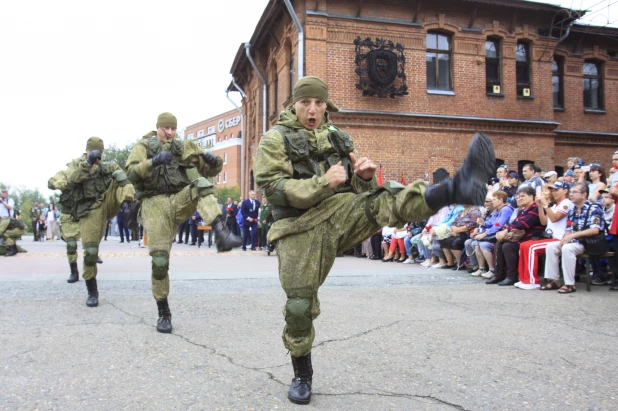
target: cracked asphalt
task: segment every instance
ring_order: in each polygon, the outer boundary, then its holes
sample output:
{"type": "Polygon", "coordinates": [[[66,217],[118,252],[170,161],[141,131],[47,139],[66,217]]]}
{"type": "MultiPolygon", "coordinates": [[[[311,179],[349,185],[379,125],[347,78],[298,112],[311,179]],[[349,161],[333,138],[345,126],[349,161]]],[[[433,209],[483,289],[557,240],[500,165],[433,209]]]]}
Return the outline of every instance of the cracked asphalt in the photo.
{"type": "Polygon", "coordinates": [[[104,262],[99,268],[100,306],[88,309],[84,281],[67,285],[68,265],[63,256],[63,242],[34,243],[27,236],[21,243],[30,253],[0,260],[0,409],[115,410],[119,409],[260,410],[318,409],[323,410],[614,410],[618,408],[618,345],[617,294],[597,286],[588,294],[583,283],[570,295],[487,285],[463,272],[424,269],[416,265],[388,264],[350,257],[338,258],[320,293],[322,315],[315,321],[316,337],[312,356],[314,369],[312,404],[300,407],[287,401],[287,388],[292,375],[290,358],[281,342],[285,296],[278,283],[276,256],[238,251],[219,256],[213,249],[176,245],[172,248],[170,305],[173,316],[174,334],[164,335],[156,332],[157,307],[150,293],[149,260],[146,249],[120,243],[113,237],[100,247],[104,262]]]}

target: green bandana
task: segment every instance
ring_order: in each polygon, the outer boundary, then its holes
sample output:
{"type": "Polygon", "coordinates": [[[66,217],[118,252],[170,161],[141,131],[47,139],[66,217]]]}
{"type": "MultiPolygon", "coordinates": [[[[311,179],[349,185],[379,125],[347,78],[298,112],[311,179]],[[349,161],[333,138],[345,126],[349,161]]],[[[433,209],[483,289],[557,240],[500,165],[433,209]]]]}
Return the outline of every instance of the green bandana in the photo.
{"type": "Polygon", "coordinates": [[[295,85],[293,95],[293,104],[305,98],[316,98],[325,101],[327,104],[327,111],[332,112],[337,112],[339,111],[332,101],[329,100],[328,95],[328,87],[326,83],[318,77],[314,76],[307,76],[300,79],[295,85]]]}
{"type": "Polygon", "coordinates": [[[92,137],[87,140],[86,151],[91,151],[95,150],[104,151],[104,144],[103,140],[97,137],[92,137]]]}
{"type": "Polygon", "coordinates": [[[177,126],[177,119],[172,113],[166,112],[159,115],[158,118],[156,126],[157,128],[162,127],[171,127],[176,128],[177,126]]]}

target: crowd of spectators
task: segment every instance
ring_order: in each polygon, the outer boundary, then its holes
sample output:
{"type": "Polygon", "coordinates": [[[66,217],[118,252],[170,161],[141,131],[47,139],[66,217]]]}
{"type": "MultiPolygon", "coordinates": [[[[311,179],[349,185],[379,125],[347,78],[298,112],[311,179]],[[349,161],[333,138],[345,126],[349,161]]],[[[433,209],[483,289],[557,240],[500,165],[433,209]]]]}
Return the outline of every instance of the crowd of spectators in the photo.
{"type": "MultiPolygon", "coordinates": [[[[612,156],[612,167],[607,176],[601,164],[584,165],[580,158],[569,158],[566,171],[561,177],[555,170],[544,172],[537,166],[527,163],[521,170],[521,174],[501,164],[497,169],[496,176],[488,183],[488,194],[483,207],[455,203],[440,210],[426,221],[409,223],[402,227],[384,227],[356,249],[356,256],[384,262],[397,262],[405,264],[417,264],[428,269],[447,269],[462,272],[467,271],[471,276],[484,278],[487,285],[512,286],[525,290],[556,290],[562,294],[576,292],[576,278],[586,273],[584,262],[580,256],[597,248],[593,243],[606,241],[609,251],[618,250],[618,219],[614,218],[617,210],[614,202],[618,196],[618,151],[612,156]]],[[[612,283],[608,259],[602,258],[591,259],[593,285],[610,285],[610,290],[618,291],[615,275],[612,283]]],[[[613,273],[618,264],[614,259],[613,273]]]]}

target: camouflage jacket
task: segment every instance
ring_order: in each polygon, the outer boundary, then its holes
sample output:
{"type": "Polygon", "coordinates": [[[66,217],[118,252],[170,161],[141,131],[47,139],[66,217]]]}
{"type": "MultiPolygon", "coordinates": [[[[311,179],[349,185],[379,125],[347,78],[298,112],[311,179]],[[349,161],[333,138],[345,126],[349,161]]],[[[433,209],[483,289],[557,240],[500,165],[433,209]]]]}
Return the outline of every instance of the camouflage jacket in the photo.
{"type": "MultiPolygon", "coordinates": [[[[143,138],[137,142],[130,154],[125,167],[128,177],[137,188],[146,180],[153,178],[153,172],[152,159],[148,157],[148,150],[151,138],[143,138]]],[[[199,146],[192,141],[182,141],[182,155],[180,161],[182,167],[189,168],[197,168],[198,173],[205,177],[213,177],[220,173],[224,161],[217,155],[217,166],[213,168],[206,164],[200,155],[203,151],[199,146]]],[[[172,143],[159,143],[161,146],[161,150],[169,150],[172,143]]]]}

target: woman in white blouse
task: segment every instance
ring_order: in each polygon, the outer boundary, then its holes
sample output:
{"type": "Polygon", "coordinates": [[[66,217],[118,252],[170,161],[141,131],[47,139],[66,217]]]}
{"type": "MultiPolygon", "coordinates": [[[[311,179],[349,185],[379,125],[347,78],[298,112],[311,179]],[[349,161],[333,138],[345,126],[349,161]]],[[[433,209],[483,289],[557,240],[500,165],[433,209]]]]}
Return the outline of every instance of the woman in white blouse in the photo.
{"type": "Polygon", "coordinates": [[[57,230],[57,211],[55,207],[54,203],[50,203],[47,213],[45,217],[47,224],[47,239],[53,242],[55,237],[55,234],[57,230]]]}

